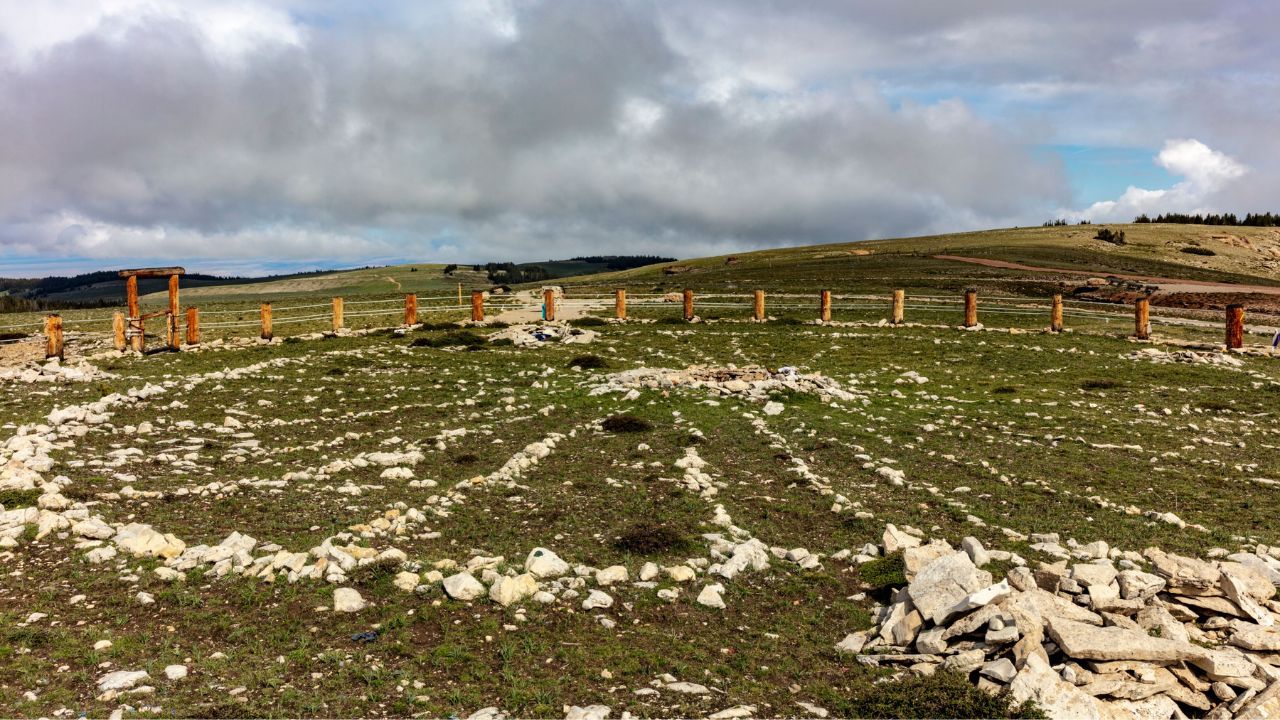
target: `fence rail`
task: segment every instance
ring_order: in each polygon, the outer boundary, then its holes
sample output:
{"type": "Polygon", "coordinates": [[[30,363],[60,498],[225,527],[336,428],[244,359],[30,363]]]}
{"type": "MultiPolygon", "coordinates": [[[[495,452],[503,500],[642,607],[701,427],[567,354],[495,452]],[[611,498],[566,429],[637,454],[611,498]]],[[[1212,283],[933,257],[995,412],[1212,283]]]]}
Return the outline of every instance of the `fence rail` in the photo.
{"type": "MultiPolygon", "coordinates": [[[[1004,297],[984,297],[980,307],[977,292],[971,288],[958,295],[925,294],[908,297],[903,289],[886,296],[863,293],[835,294],[825,290],[815,294],[777,293],[767,297],[763,289],[747,293],[705,293],[697,297],[691,288],[675,293],[644,293],[628,296],[627,291],[567,298],[549,289],[542,296],[543,318],[554,320],[558,309],[606,312],[612,302],[614,318],[626,320],[629,307],[642,310],[679,308],[683,319],[693,321],[697,308],[749,312],[753,321],[768,321],[768,310],[810,313],[819,322],[831,322],[834,313],[881,313],[890,326],[905,325],[907,314],[953,315],[962,327],[979,326],[979,315],[1002,317],[1045,317],[1048,332],[1063,332],[1068,321],[1133,322],[1131,337],[1148,340],[1153,326],[1207,330],[1217,325],[1203,318],[1205,311],[1183,310],[1201,314],[1201,318],[1152,313],[1148,299],[1137,299],[1131,314],[1120,312],[1118,304],[1053,296],[1046,300],[1004,297]]],[[[327,322],[333,331],[345,329],[347,319],[401,316],[401,326],[414,326],[422,314],[469,311],[472,322],[484,322],[487,310],[505,310],[523,306],[517,298],[473,291],[469,303],[454,295],[420,297],[412,293],[392,298],[348,300],[336,296],[326,303],[306,303],[276,307],[261,302],[253,319],[253,308],[204,310],[189,306],[185,312],[185,343],[198,346],[203,329],[229,331],[256,328],[260,338],[272,339],[275,326],[327,322]],[[229,318],[201,323],[201,316],[229,318]]],[[[64,328],[110,328],[116,349],[141,348],[145,319],[163,320],[167,346],[178,349],[182,319],[173,311],[131,316],[118,310],[111,315],[63,319],[58,313],[28,322],[0,326],[0,331],[19,331],[24,336],[3,338],[0,345],[44,340],[47,357],[63,357],[65,343],[64,328]]],[[[1222,346],[1229,350],[1243,348],[1246,335],[1273,335],[1271,347],[1280,346],[1280,331],[1271,327],[1245,324],[1243,306],[1232,304],[1226,308],[1222,346]]]]}

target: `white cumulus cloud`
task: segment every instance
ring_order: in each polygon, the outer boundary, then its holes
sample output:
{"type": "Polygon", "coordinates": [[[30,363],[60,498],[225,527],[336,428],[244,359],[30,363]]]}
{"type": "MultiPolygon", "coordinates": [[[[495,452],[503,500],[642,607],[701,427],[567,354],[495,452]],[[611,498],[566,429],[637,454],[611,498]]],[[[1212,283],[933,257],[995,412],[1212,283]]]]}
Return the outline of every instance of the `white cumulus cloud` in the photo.
{"type": "Polygon", "coordinates": [[[1151,216],[1166,212],[1201,213],[1230,211],[1235,208],[1222,206],[1222,193],[1231,189],[1232,183],[1249,173],[1249,168],[1230,156],[1213,149],[1196,139],[1176,139],[1167,141],[1154,162],[1183,180],[1166,189],[1147,189],[1131,186],[1116,200],[1100,201],[1081,211],[1062,213],[1074,219],[1086,219],[1096,222],[1129,222],[1142,213],[1151,216]]]}

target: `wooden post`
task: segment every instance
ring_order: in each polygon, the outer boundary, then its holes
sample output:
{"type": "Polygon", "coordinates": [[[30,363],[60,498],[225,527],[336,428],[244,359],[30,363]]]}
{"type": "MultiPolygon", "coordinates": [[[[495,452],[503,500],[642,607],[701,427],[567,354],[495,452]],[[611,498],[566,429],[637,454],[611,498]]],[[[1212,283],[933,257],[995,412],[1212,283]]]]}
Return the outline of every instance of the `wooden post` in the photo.
{"type": "Polygon", "coordinates": [[[551,289],[546,289],[543,294],[545,313],[545,319],[549,321],[554,321],[556,308],[555,295],[555,291],[551,289]]]}
{"type": "Polygon", "coordinates": [[[1244,344],[1244,306],[1240,304],[1231,304],[1226,307],[1226,346],[1228,350],[1242,348],[1244,344]]]}
{"type": "Polygon", "coordinates": [[[56,314],[46,315],[45,324],[46,346],[46,359],[56,358],[60,359],[64,359],[64,348],[62,318],[56,314]]]}
{"type": "Polygon", "coordinates": [[[1051,320],[1051,324],[1050,328],[1052,333],[1061,333],[1064,327],[1063,318],[1063,301],[1061,293],[1052,295],[1051,320]]]}
{"type": "Polygon", "coordinates": [[[756,289],[754,292],[753,307],[753,318],[757,321],[764,321],[766,317],[765,312],[765,291],[756,289]]]}
{"type": "Polygon", "coordinates": [[[694,295],[692,290],[686,287],[683,291],[683,312],[684,320],[691,321],[694,317],[694,295]]]}
{"type": "Polygon", "coordinates": [[[1134,337],[1141,340],[1150,339],[1149,303],[1149,299],[1142,298],[1135,301],[1135,330],[1134,337]]]}
{"type": "Polygon", "coordinates": [[[143,351],[145,342],[138,295],[138,282],[137,275],[126,278],[126,289],[129,332],[129,344],[131,349],[137,352],[143,351]]]}
{"type": "Polygon", "coordinates": [[[168,281],[168,312],[176,317],[179,313],[179,275],[175,274],[170,274],[168,281]]]}
{"type": "Polygon", "coordinates": [[[829,290],[820,290],[820,296],[819,313],[821,322],[829,322],[831,319],[831,294],[829,290]]]}
{"type": "Polygon", "coordinates": [[[977,303],[977,296],[976,289],[970,288],[965,291],[964,302],[964,327],[973,327],[978,324],[977,303]]]}
{"type": "Polygon", "coordinates": [[[199,309],[193,306],[186,309],[186,343],[189,345],[199,345],[201,338],[199,323],[199,309]]]}
{"type": "Polygon", "coordinates": [[[891,322],[896,325],[904,323],[904,314],[905,292],[903,289],[897,289],[893,291],[891,307],[891,322]]]}
{"type": "Polygon", "coordinates": [[[460,308],[463,303],[462,283],[457,283],[457,303],[460,308]]]}
{"type": "Polygon", "coordinates": [[[471,320],[474,322],[484,322],[485,318],[484,295],[484,291],[478,290],[473,290],[471,296],[471,320]]]}
{"type": "Polygon", "coordinates": [[[405,301],[405,310],[404,325],[414,325],[418,323],[417,314],[417,299],[416,294],[406,294],[405,301]]]}
{"type": "Polygon", "coordinates": [[[617,289],[615,292],[615,315],[617,319],[625,320],[627,316],[626,303],[626,293],[625,289],[617,289]]]}
{"type": "Polygon", "coordinates": [[[273,338],[272,321],[272,309],[270,303],[265,302],[260,305],[261,335],[259,336],[263,339],[269,340],[273,338]]]}
{"type": "Polygon", "coordinates": [[[331,328],[334,333],[344,328],[344,301],[342,297],[332,297],[332,311],[331,328]]]}
{"type": "Polygon", "coordinates": [[[112,324],[113,334],[114,346],[117,351],[124,351],[126,347],[126,317],[124,313],[116,312],[113,315],[113,320],[112,324]]]}

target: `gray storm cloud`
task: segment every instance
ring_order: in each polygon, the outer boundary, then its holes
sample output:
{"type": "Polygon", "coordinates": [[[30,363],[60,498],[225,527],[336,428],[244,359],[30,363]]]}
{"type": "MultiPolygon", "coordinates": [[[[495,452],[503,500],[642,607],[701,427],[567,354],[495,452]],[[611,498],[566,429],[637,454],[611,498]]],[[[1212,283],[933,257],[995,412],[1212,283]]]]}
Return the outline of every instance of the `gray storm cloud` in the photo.
{"type": "MultiPolygon", "coordinates": [[[[535,259],[586,252],[658,252],[682,255],[757,246],[845,240],[1036,221],[1072,201],[1062,166],[1035,146],[1057,140],[1052,116],[1015,109],[994,122],[966,99],[965,82],[1043,94],[1084,92],[1097,24],[1058,19],[1059,32],[1090,46],[1048,45],[1035,49],[1052,18],[1035,19],[996,2],[984,14],[958,13],[946,2],[930,13],[840,3],[789,13],[770,4],[566,2],[298,6],[269,3],[141,3],[105,10],[92,2],[72,3],[39,19],[44,34],[23,33],[22,18],[0,16],[8,30],[0,49],[0,253],[101,258],[136,256],[355,261],[375,257],[438,259],[535,259]]],[[[1133,38],[1110,61],[1142,75],[1143,45],[1133,38]]],[[[1187,4],[1184,15],[1211,18],[1212,6],[1187,4]]],[[[1147,53],[1165,52],[1148,40],[1147,53]]]]}

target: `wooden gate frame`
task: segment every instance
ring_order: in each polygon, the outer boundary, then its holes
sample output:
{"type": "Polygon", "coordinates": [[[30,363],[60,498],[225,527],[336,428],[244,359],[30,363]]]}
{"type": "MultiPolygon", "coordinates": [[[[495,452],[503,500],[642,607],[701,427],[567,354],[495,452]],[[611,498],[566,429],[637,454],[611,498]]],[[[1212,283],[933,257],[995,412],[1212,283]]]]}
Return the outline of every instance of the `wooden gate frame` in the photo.
{"type": "Polygon", "coordinates": [[[148,319],[162,316],[166,316],[167,344],[168,348],[176,350],[180,344],[178,329],[179,277],[185,274],[185,269],[181,267],[157,267],[120,270],[118,275],[126,280],[127,317],[126,340],[129,348],[137,352],[142,352],[145,346],[144,322],[148,319]],[[168,277],[168,306],[165,311],[145,314],[141,314],[138,293],[138,277],[168,277]]]}

